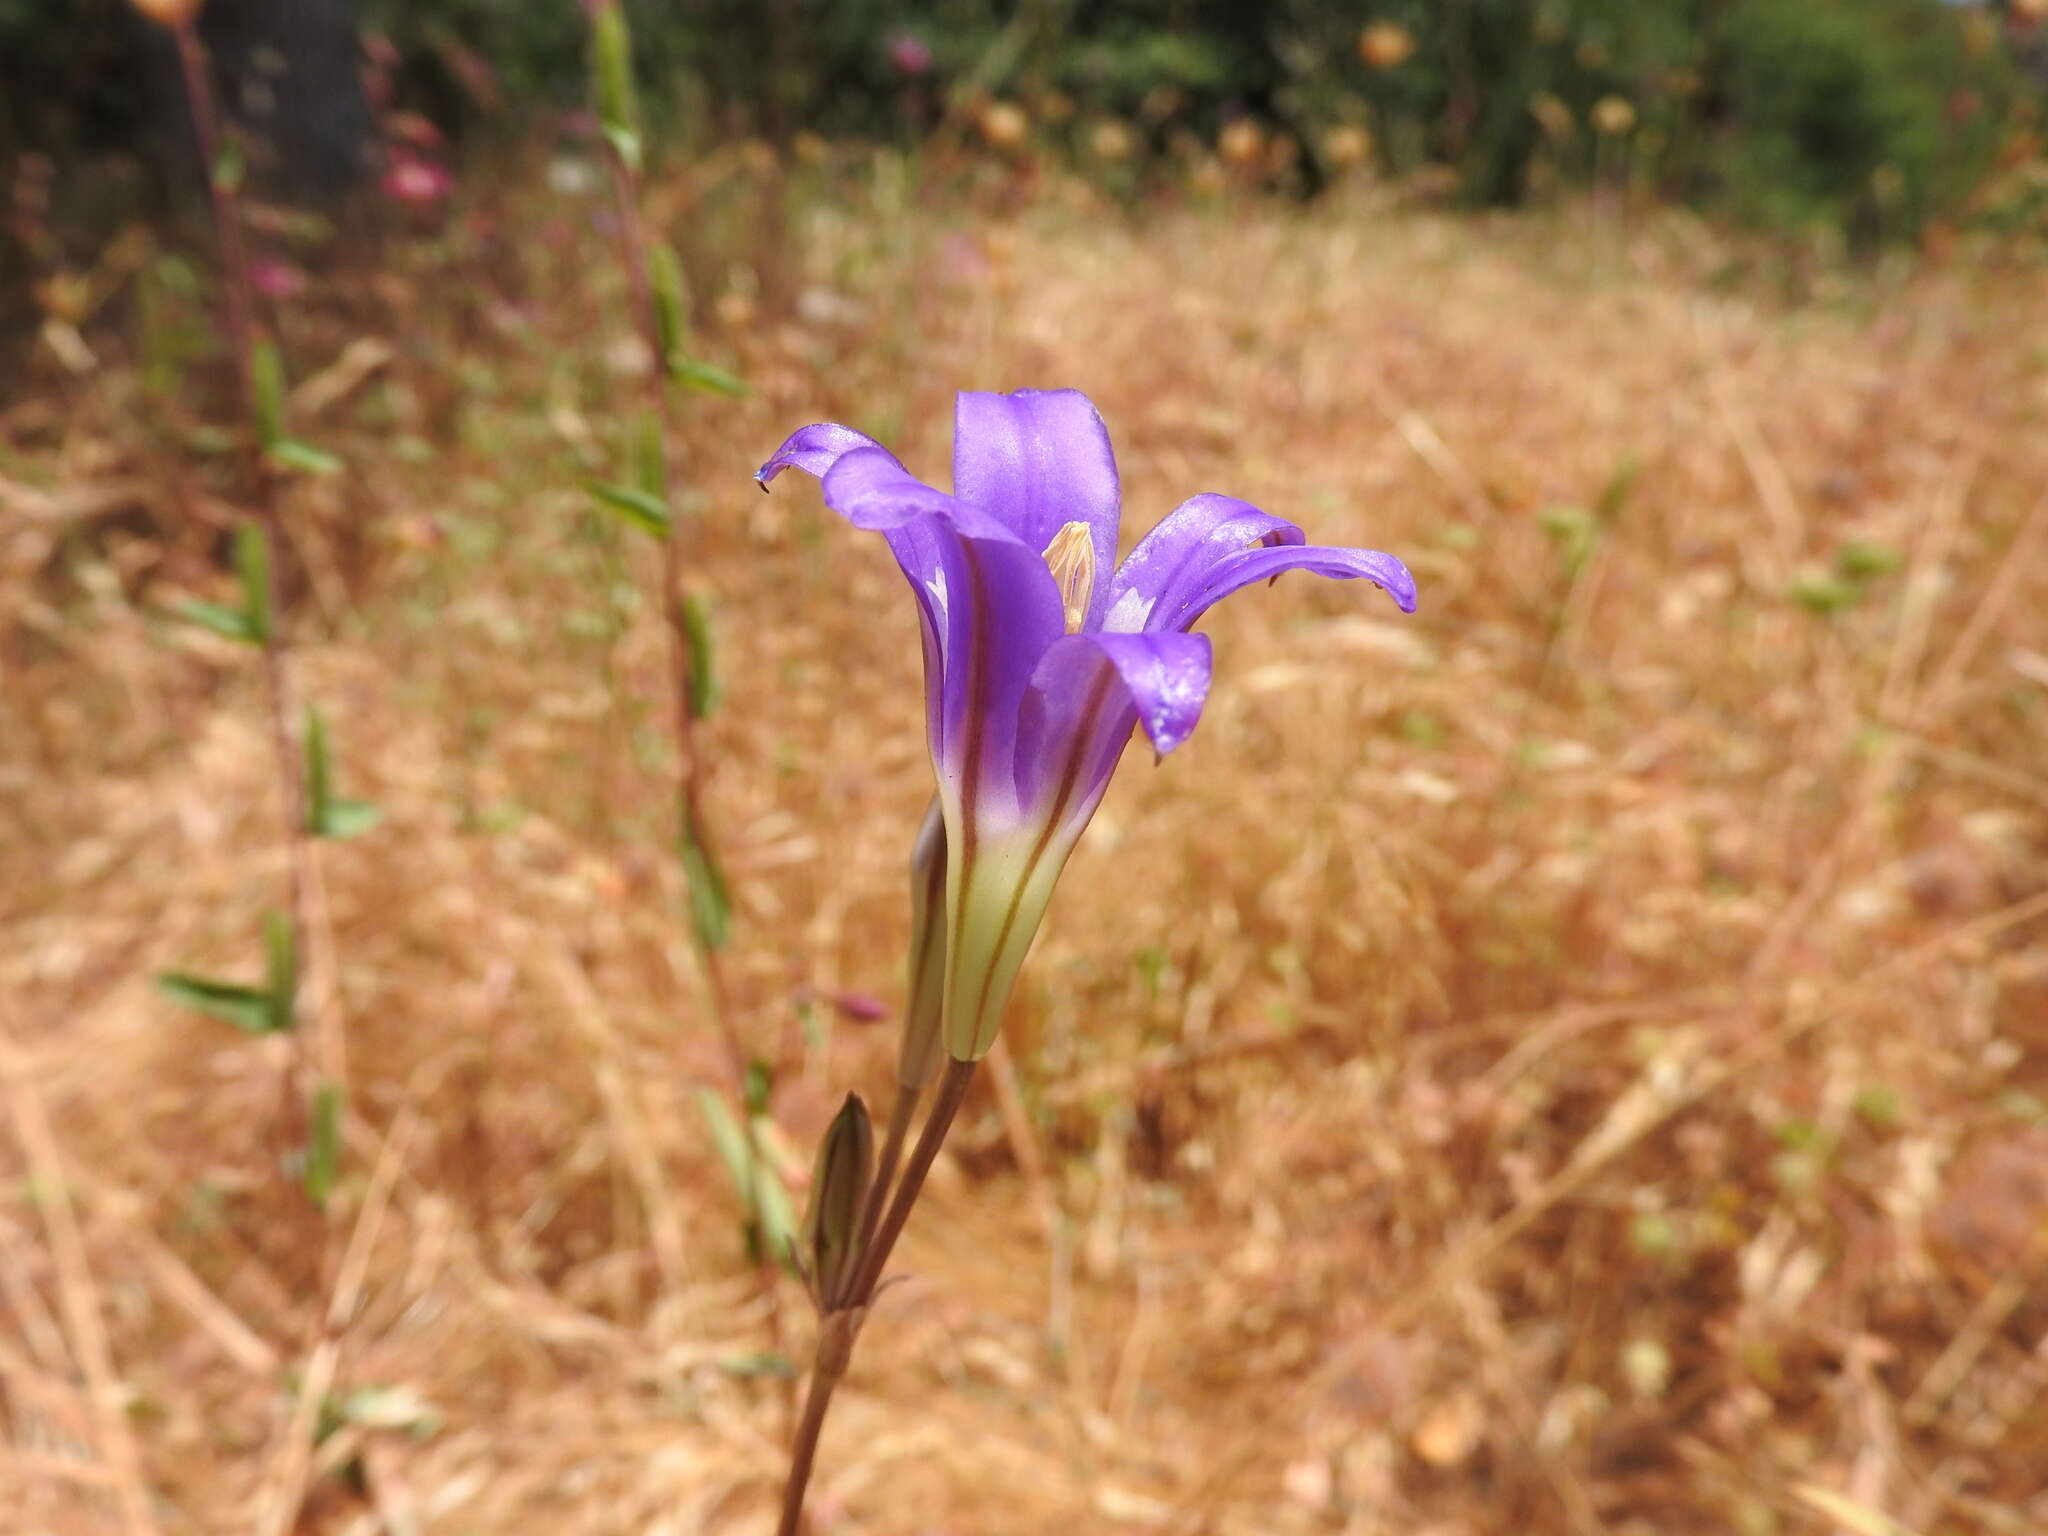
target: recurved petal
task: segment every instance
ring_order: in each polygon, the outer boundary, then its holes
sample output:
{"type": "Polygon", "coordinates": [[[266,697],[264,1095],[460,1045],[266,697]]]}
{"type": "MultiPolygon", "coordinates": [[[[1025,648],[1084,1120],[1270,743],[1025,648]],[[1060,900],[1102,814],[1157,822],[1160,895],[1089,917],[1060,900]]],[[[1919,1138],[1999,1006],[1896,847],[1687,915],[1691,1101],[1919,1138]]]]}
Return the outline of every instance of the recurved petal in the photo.
{"type": "Polygon", "coordinates": [[[1006,525],[982,510],[928,486],[910,474],[892,454],[878,446],[857,446],[839,455],[821,478],[825,503],[857,527],[886,533],[930,516],[951,524],[961,534],[970,538],[1019,543],[1006,525]]]}
{"type": "Polygon", "coordinates": [[[1043,680],[1079,668],[1079,652],[1091,650],[1112,668],[1126,700],[1156,751],[1162,755],[1172,752],[1192,735],[1200,717],[1211,682],[1212,644],[1206,635],[1179,633],[1118,634],[1096,633],[1065,637],[1053,646],[1037,675],[1043,680]]]}
{"type": "Polygon", "coordinates": [[[1414,579],[1400,559],[1382,552],[1348,547],[1294,545],[1245,549],[1216,560],[1196,580],[1186,583],[1171,603],[1161,602],[1155,606],[1144,624],[1148,631],[1187,630],[1216,602],[1247,585],[1299,569],[1335,579],[1358,578],[1368,580],[1387,592],[1404,612],[1414,612],[1417,600],[1414,579]]]}
{"type": "MultiPolygon", "coordinates": [[[[1120,502],[1119,480],[1107,429],[1089,399],[1075,390],[1023,391],[1008,394],[962,392],[956,402],[953,493],[962,502],[1001,522],[1019,542],[1042,552],[1063,526],[1076,521],[1090,525],[1097,570],[1108,572],[1116,561],[1120,502]]],[[[1092,628],[1107,599],[1099,588],[1086,623],[1092,628]]]]}
{"type": "Polygon", "coordinates": [[[1019,792],[1029,817],[1077,829],[1093,813],[1135,723],[1142,725],[1155,750],[1163,755],[1185,742],[1197,724],[1210,684],[1211,652],[1207,636],[1182,634],[1097,634],[1066,635],[1053,642],[1037,668],[1023,707],[1017,747],[1019,792]]]}
{"type": "Polygon", "coordinates": [[[858,448],[881,448],[880,444],[866,435],[846,426],[829,422],[809,425],[794,432],[760,468],[754,478],[765,486],[785,469],[795,467],[822,479],[841,456],[858,448]]]}
{"type": "Polygon", "coordinates": [[[1254,545],[1302,545],[1306,539],[1298,525],[1236,498],[1205,493],[1189,499],[1159,522],[1138,544],[1117,569],[1111,581],[1101,623],[1107,630],[1129,632],[1145,629],[1153,612],[1170,612],[1195,591],[1218,561],[1254,545]]]}

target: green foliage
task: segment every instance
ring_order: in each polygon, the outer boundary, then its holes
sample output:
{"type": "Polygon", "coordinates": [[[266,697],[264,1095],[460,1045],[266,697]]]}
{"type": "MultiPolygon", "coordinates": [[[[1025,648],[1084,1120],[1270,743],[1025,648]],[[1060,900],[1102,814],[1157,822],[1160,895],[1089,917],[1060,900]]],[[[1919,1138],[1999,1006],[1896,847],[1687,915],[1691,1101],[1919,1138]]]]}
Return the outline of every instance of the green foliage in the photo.
{"type": "Polygon", "coordinates": [[[770,1163],[756,1156],[757,1138],[749,1133],[719,1094],[709,1089],[697,1089],[696,1098],[716,1151],[749,1214],[746,1231],[747,1248],[755,1259],[770,1258],[785,1265],[789,1264],[799,1229],[793,1202],[780,1176],[770,1163]]]}
{"type": "Polygon", "coordinates": [[[242,603],[236,608],[199,600],[183,602],[176,610],[179,616],[227,638],[251,645],[263,645],[269,636],[268,568],[269,558],[267,538],[259,525],[249,520],[236,529],[235,556],[242,603]]]}
{"type": "Polygon", "coordinates": [[[689,651],[688,701],[692,717],[701,720],[710,717],[717,709],[721,695],[716,668],[715,635],[711,621],[709,600],[701,594],[691,594],[681,599],[680,612],[689,651]]]}
{"type": "Polygon", "coordinates": [[[294,1027],[297,977],[294,939],[289,921],[280,913],[270,913],[265,920],[266,974],[261,988],[180,972],[162,973],[157,978],[158,991],[169,1000],[253,1036],[287,1032],[294,1027]]]}
{"type": "Polygon", "coordinates": [[[271,449],[285,436],[285,379],[281,356],[275,344],[267,339],[259,339],[252,344],[249,357],[250,407],[254,414],[253,426],[259,441],[266,450],[271,449]]]}
{"type": "Polygon", "coordinates": [[[633,486],[607,481],[590,481],[585,487],[601,506],[619,516],[629,524],[658,539],[667,537],[670,520],[668,508],[660,496],[633,486]]]}
{"type": "MultiPolygon", "coordinates": [[[[1781,228],[1843,228],[1857,241],[1902,237],[1961,208],[2029,109],[1997,5],[1955,7],[1936,0],[1376,0],[1368,7],[1335,7],[1318,0],[1128,0],[1115,6],[1071,0],[851,0],[794,12],[748,0],[623,0],[597,8],[487,0],[360,0],[360,24],[391,39],[404,59],[400,98],[449,119],[490,117],[514,132],[544,110],[595,101],[601,128],[629,162],[725,134],[907,137],[987,95],[1026,103],[1039,148],[1062,153],[1105,114],[1135,125],[1139,157],[1214,139],[1226,120],[1248,114],[1305,146],[1291,182],[1311,192],[1330,174],[1317,142],[1336,123],[1368,129],[1385,168],[1449,167],[1467,201],[1503,204],[1589,177],[1654,187],[1781,228]],[[1364,27],[1398,27],[1405,43],[1391,55],[1360,46],[1364,27]],[[904,69],[891,46],[909,38],[930,55],[929,70],[904,69]]],[[[76,0],[83,17],[25,0],[0,0],[0,146],[78,143],[81,120],[145,133],[120,6],[109,0],[76,0]]],[[[724,387],[699,365],[683,363],[680,326],[664,325],[670,368],[699,386],[724,387]]]]}
{"type": "Polygon", "coordinates": [[[307,789],[307,830],[312,836],[336,840],[349,839],[373,828],[381,818],[380,808],[368,802],[343,798],[334,793],[330,743],[325,722],[317,708],[307,708],[305,726],[305,754],[307,789]]]}
{"type": "Polygon", "coordinates": [[[688,826],[680,834],[680,852],[687,879],[693,933],[705,950],[716,951],[724,948],[730,936],[730,898],[724,875],[710,846],[697,827],[688,826]]]}
{"type": "Polygon", "coordinates": [[[303,1176],[304,1191],[315,1206],[324,1206],[339,1181],[342,1152],[341,1122],[342,1098],[339,1085],[323,1081],[314,1094],[303,1176]]]}
{"type": "Polygon", "coordinates": [[[600,0],[592,21],[592,42],[593,98],[596,104],[600,126],[619,157],[630,167],[638,170],[642,156],[642,141],[637,93],[634,82],[631,33],[622,7],[614,0],[600,0]]]}
{"type": "Polygon", "coordinates": [[[1730,135],[1720,161],[1724,184],[1734,205],[1763,222],[1780,225],[1834,223],[1861,240],[1918,228],[1929,216],[1960,203],[1984,172],[2003,135],[2012,86],[2000,54],[1965,29],[1970,23],[1921,0],[1739,0],[1726,24],[1722,88],[1737,133],[1730,135]]]}

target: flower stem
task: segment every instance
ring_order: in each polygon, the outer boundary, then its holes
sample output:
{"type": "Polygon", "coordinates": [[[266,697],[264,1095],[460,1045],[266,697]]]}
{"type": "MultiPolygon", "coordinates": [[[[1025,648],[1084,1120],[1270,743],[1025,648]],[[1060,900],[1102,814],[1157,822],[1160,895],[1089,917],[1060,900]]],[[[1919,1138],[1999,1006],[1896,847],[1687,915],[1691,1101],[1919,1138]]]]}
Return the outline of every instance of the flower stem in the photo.
{"type": "Polygon", "coordinates": [[[865,1307],[872,1300],[874,1289],[971,1082],[977,1063],[949,1058],[939,1084],[936,1099],[906,1169],[871,1244],[863,1249],[860,1264],[847,1292],[852,1304],[865,1307]]]}
{"type": "MultiPolygon", "coordinates": [[[[888,1179],[879,1169],[863,1224],[864,1235],[860,1263],[840,1296],[831,1299],[820,1330],[811,1382],[793,1440],[778,1536],[798,1536],[802,1526],[802,1508],[830,1398],[846,1368],[882,1271],[973,1078],[976,1062],[949,1059],[931,1110],[901,1180],[878,1227],[869,1227],[888,1179]]],[[[884,1170],[899,1153],[920,1093],[913,1087],[900,1090],[886,1136],[884,1170]]]]}
{"type": "MultiPolygon", "coordinates": [[[[800,1418],[792,1442],[791,1462],[778,1529],[778,1536],[798,1536],[802,1528],[803,1505],[829,1403],[840,1378],[820,1368],[814,1368],[800,1418]]],[[[823,1356],[823,1339],[819,1353],[823,1356]]]]}

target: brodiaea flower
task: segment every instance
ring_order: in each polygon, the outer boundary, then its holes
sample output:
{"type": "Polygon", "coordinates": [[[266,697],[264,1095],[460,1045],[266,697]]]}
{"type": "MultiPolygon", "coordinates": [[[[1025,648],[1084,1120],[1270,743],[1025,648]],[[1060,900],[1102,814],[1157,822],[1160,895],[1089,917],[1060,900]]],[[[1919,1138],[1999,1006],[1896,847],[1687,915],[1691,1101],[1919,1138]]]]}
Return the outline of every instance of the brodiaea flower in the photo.
{"type": "Polygon", "coordinates": [[[975,1061],[992,1046],[1008,994],[1065,861],[1101,800],[1134,725],[1142,725],[1156,753],[1170,753],[1193,732],[1210,685],[1210,640],[1189,632],[1211,605],[1240,588],[1294,569],[1376,583],[1406,612],[1415,608],[1415,583],[1399,559],[1373,550],[1311,546],[1295,524],[1225,495],[1199,495],[1177,507],[1117,565],[1120,486],[1106,429],[1090,401],[1074,390],[960,394],[956,403],[953,493],[924,485],[873,439],[844,426],[822,423],[795,432],[756,474],[763,485],[790,466],[820,477],[826,503],[858,527],[883,533],[910,583],[922,617],[928,729],[947,838],[945,1041],[953,1058],[975,1061]]]}

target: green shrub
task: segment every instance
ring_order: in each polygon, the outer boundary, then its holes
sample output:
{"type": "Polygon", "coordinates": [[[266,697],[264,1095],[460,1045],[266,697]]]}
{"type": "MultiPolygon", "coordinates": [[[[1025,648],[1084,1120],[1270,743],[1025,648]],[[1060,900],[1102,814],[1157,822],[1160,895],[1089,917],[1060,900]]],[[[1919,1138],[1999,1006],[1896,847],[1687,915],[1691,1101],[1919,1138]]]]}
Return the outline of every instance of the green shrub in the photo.
{"type": "Polygon", "coordinates": [[[1726,196],[1742,213],[1774,226],[1838,224],[1859,240],[1917,230],[1928,218],[1958,206],[1983,176],[2006,130],[2014,93],[2010,65],[1985,35],[1984,18],[1961,17],[1923,0],[1739,0],[1725,25],[1721,83],[1727,116],[1717,166],[1726,196]]]}

